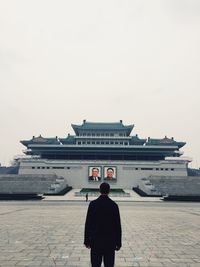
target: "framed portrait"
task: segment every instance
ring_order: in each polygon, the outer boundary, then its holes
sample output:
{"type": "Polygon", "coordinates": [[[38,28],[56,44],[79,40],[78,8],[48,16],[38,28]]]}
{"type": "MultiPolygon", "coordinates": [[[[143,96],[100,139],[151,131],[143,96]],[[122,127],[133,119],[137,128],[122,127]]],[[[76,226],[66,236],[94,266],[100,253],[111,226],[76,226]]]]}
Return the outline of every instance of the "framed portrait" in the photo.
{"type": "Polygon", "coordinates": [[[117,179],[117,168],[114,166],[108,166],[104,167],[104,180],[111,181],[116,181],[117,179]]]}
{"type": "Polygon", "coordinates": [[[101,172],[101,167],[99,166],[89,166],[88,171],[88,181],[92,181],[96,182],[101,181],[102,171],[101,172]]]}

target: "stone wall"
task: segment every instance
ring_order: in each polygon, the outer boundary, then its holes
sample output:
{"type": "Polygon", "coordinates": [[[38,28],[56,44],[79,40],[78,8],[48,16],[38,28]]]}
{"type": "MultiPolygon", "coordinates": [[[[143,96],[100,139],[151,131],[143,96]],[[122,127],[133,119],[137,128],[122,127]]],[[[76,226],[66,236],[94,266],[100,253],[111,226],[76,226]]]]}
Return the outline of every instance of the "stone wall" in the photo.
{"type": "Polygon", "coordinates": [[[169,161],[165,160],[161,161],[88,161],[56,160],[34,159],[30,159],[26,160],[21,160],[19,172],[21,174],[35,174],[39,175],[43,174],[48,175],[54,175],[61,176],[65,178],[69,186],[71,186],[74,188],[81,188],[85,187],[90,188],[97,188],[102,181],[104,176],[103,171],[103,167],[116,167],[116,179],[110,182],[112,188],[117,188],[132,189],[132,187],[140,184],[142,178],[156,175],[160,176],[164,175],[173,177],[178,176],[187,176],[187,163],[184,161],[169,161]],[[88,174],[89,168],[95,166],[101,168],[102,172],[102,177],[101,181],[88,181],[88,174]]]}
{"type": "Polygon", "coordinates": [[[150,182],[153,184],[157,191],[161,193],[163,195],[182,196],[200,196],[200,176],[198,177],[189,176],[187,177],[182,176],[172,177],[163,176],[159,177],[155,176],[153,177],[149,177],[150,182]]]}
{"type": "Polygon", "coordinates": [[[35,175],[31,174],[21,175],[16,175],[12,174],[14,175],[0,175],[0,194],[42,194],[49,191],[51,187],[56,181],[56,175],[35,175]]]}

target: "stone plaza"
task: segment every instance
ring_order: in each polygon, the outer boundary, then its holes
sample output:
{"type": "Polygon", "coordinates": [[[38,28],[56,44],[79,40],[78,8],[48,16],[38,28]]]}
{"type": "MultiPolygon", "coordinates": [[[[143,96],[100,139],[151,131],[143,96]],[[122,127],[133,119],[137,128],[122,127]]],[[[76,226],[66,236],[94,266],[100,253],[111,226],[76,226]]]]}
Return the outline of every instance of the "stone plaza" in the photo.
{"type": "MultiPolygon", "coordinates": [[[[83,246],[84,225],[87,209],[89,202],[79,201],[74,202],[68,201],[0,201],[0,266],[24,266],[45,266],[90,267],[90,251],[83,246]]],[[[142,267],[200,267],[200,203],[184,202],[118,202],[120,210],[123,235],[122,242],[123,245],[120,251],[116,253],[115,267],[129,267],[133,266],[142,267]]]]}

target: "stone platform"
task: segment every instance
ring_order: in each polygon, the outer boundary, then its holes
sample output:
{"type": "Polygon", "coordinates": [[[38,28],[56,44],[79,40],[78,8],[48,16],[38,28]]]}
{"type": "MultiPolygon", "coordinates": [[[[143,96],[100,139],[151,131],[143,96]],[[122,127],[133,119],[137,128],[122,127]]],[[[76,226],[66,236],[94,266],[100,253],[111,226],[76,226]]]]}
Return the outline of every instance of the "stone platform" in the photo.
{"type": "MultiPolygon", "coordinates": [[[[35,266],[85,267],[90,267],[89,252],[83,245],[84,222],[89,202],[80,202],[60,201],[0,201],[0,267],[10,266],[14,267],[35,266]]],[[[116,252],[116,267],[200,267],[200,203],[156,202],[118,202],[120,209],[123,233],[123,246],[119,252],[116,252]]]]}
{"type": "MultiPolygon", "coordinates": [[[[127,202],[157,202],[162,201],[161,198],[157,197],[142,197],[132,190],[124,190],[125,192],[129,194],[129,196],[120,196],[116,194],[116,196],[114,196],[114,194],[110,196],[114,201],[127,202]]],[[[62,196],[44,196],[46,197],[42,200],[45,201],[85,201],[85,196],[76,196],[76,193],[80,192],[81,189],[73,189],[66,194],[62,196]]],[[[89,201],[92,200],[96,199],[98,196],[98,194],[95,195],[97,196],[90,196],[89,194],[89,201]]]]}

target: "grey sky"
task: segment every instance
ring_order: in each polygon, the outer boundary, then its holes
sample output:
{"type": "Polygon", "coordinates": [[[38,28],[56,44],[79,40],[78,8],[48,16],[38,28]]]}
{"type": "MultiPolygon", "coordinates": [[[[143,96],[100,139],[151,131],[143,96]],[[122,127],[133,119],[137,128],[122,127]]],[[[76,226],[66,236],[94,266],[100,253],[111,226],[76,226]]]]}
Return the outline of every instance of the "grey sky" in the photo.
{"type": "Polygon", "coordinates": [[[1,0],[0,5],[0,153],[1,165],[8,164],[15,154],[22,154],[23,146],[18,142],[23,139],[29,139],[40,134],[47,137],[59,136],[63,137],[72,132],[71,123],[81,124],[83,119],[90,121],[118,121],[122,119],[125,124],[136,124],[132,134],[138,133],[140,137],[162,138],[166,135],[180,141],[186,141],[187,145],[183,149],[185,155],[193,158],[193,167],[200,167],[200,104],[200,1],[196,0],[120,0],[103,0],[99,1],[91,0],[68,1],[36,0],[32,1],[26,0],[1,0]]]}

